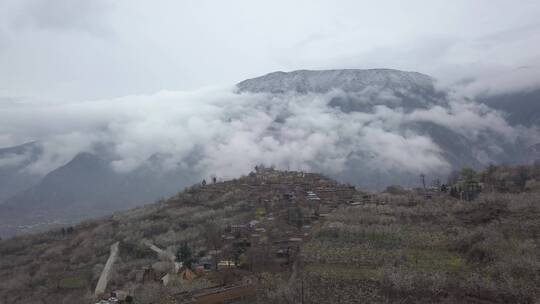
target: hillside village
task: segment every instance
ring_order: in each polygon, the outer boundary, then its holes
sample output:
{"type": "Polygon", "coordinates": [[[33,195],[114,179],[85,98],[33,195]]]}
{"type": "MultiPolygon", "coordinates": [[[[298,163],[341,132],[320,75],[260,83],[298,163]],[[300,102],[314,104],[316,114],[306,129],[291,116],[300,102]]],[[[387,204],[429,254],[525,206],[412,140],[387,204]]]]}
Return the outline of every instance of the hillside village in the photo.
{"type": "MultiPolygon", "coordinates": [[[[172,303],[219,303],[223,301],[253,297],[262,272],[290,274],[300,247],[321,224],[324,219],[341,205],[354,204],[370,198],[352,186],[340,184],[319,174],[276,170],[260,166],[247,176],[226,182],[204,181],[165,201],[117,214],[105,219],[88,221],[77,226],[27,237],[18,237],[22,241],[41,244],[48,243],[50,248],[44,252],[34,252],[29,273],[44,275],[40,282],[30,281],[0,293],[6,301],[20,301],[26,297],[46,299],[49,293],[72,294],[89,300],[97,298],[99,303],[131,302],[146,303],[167,298],[172,303]],[[65,257],[64,263],[57,261],[58,275],[54,280],[49,267],[56,254],[65,257]],[[31,289],[34,283],[48,286],[41,289],[31,289]]],[[[10,243],[1,247],[2,255],[17,264],[18,251],[26,249],[10,243]]]]}
{"type": "Polygon", "coordinates": [[[166,200],[99,219],[86,221],[76,226],[0,241],[0,304],[29,303],[33,304],[64,303],[307,303],[334,302],[333,293],[338,290],[340,303],[393,303],[408,299],[409,303],[503,303],[497,297],[514,302],[527,303],[540,297],[539,281],[534,275],[540,268],[538,221],[540,186],[540,164],[532,166],[491,166],[483,172],[464,169],[444,184],[409,189],[393,186],[381,193],[370,194],[315,173],[280,171],[259,166],[247,176],[227,181],[205,180],[166,200]]]}
{"type": "MultiPolygon", "coordinates": [[[[197,285],[197,281],[204,281],[208,286],[198,289],[186,290],[168,295],[173,303],[220,303],[232,300],[247,300],[255,296],[257,275],[263,271],[280,272],[289,272],[302,243],[310,238],[312,229],[340,205],[347,204],[354,204],[355,200],[366,199],[353,186],[343,185],[317,174],[300,172],[285,172],[259,166],[246,179],[217,183],[215,177],[210,185],[204,180],[200,187],[195,187],[187,191],[188,194],[218,196],[225,195],[233,190],[240,191],[246,196],[240,198],[250,202],[246,207],[253,212],[251,217],[225,226],[208,226],[203,233],[207,247],[191,248],[189,243],[183,243],[178,250],[178,254],[159,248],[149,241],[144,243],[155,253],[160,261],[139,270],[135,276],[135,282],[131,281],[110,293],[113,297],[98,303],[113,303],[133,298],[133,284],[160,283],[163,287],[186,286],[197,285]],[[196,256],[193,251],[199,252],[196,256]]],[[[94,292],[97,297],[106,295],[108,291],[104,286],[94,292]]]]}

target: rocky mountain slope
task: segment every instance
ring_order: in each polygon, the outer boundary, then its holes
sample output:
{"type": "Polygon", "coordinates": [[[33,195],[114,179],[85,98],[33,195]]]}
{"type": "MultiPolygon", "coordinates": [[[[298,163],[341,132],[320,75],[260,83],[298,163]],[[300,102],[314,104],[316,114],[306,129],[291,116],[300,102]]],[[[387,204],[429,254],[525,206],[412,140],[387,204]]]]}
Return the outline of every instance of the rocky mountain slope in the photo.
{"type": "MultiPolygon", "coordinates": [[[[107,160],[91,153],[79,153],[70,162],[50,172],[38,181],[34,179],[35,185],[29,183],[21,185],[19,192],[6,199],[0,205],[0,236],[7,236],[12,235],[16,232],[46,229],[52,226],[72,224],[86,218],[108,214],[114,211],[135,207],[174,194],[195,181],[194,176],[189,174],[187,170],[173,170],[161,171],[156,164],[149,163],[133,171],[126,173],[121,173],[114,171],[107,160]]],[[[16,172],[4,177],[14,182],[18,176],[16,172]]]]}
{"type": "Polygon", "coordinates": [[[497,109],[506,113],[509,122],[516,125],[518,124],[528,126],[534,125],[539,126],[540,124],[540,90],[529,90],[522,92],[515,92],[486,97],[480,97],[479,101],[484,103],[488,106],[497,109]]]}
{"type": "Polygon", "coordinates": [[[17,146],[0,149],[0,204],[6,199],[16,194],[21,191],[25,190],[34,185],[40,180],[41,176],[28,171],[24,170],[27,166],[38,159],[42,151],[40,146],[36,143],[32,142],[17,146]]]}

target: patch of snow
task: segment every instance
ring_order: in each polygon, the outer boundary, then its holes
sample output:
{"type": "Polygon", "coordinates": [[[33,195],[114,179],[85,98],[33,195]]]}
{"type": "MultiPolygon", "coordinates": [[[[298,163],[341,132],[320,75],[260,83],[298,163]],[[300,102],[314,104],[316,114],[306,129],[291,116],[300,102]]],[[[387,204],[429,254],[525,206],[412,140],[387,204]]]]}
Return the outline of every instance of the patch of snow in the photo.
{"type": "Polygon", "coordinates": [[[304,93],[324,93],[334,90],[341,90],[345,92],[360,92],[366,89],[375,88],[390,88],[394,90],[423,90],[434,91],[434,79],[429,76],[415,72],[410,72],[388,69],[371,69],[367,70],[353,69],[344,69],[342,70],[301,70],[290,72],[275,72],[259,77],[243,81],[237,84],[238,92],[267,93],[285,93],[289,92],[304,93]]]}

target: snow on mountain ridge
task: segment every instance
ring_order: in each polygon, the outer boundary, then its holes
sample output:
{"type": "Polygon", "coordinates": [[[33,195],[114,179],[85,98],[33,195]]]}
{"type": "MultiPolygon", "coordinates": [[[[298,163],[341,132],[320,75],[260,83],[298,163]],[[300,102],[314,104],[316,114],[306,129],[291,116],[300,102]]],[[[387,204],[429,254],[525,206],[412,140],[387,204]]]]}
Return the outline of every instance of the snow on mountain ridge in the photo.
{"type": "Polygon", "coordinates": [[[360,92],[368,87],[385,88],[390,88],[394,90],[398,90],[402,89],[434,92],[434,79],[429,76],[416,72],[410,72],[388,69],[370,69],[366,70],[356,69],[344,69],[342,70],[300,70],[289,72],[275,72],[259,77],[242,81],[236,85],[240,92],[265,93],[284,93],[289,92],[306,93],[310,92],[317,93],[325,93],[334,89],[340,89],[346,92],[360,92]]]}

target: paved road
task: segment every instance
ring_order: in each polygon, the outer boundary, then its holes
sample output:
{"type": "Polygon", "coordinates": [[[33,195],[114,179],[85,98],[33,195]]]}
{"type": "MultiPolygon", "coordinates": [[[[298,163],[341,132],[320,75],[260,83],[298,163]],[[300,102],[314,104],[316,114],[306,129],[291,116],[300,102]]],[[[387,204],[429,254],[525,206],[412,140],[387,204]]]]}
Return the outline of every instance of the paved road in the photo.
{"type": "Polygon", "coordinates": [[[110,255],[103,270],[97,283],[94,295],[96,296],[100,296],[104,294],[111,275],[111,271],[118,256],[119,248],[119,242],[115,242],[111,247],[110,251],[110,255]]]}

